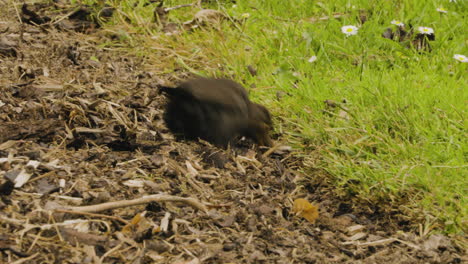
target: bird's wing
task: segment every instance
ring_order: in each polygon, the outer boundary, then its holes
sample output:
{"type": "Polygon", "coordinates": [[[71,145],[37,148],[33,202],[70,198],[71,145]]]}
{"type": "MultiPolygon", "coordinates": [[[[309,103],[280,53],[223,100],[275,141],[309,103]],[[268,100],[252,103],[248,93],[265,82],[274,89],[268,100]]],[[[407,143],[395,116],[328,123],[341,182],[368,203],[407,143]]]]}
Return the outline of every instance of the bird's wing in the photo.
{"type": "Polygon", "coordinates": [[[189,94],[200,103],[216,105],[226,108],[241,110],[247,108],[248,98],[245,90],[239,84],[238,87],[234,87],[232,83],[217,79],[195,79],[182,84],[177,89],[185,90],[185,93],[189,94]]]}

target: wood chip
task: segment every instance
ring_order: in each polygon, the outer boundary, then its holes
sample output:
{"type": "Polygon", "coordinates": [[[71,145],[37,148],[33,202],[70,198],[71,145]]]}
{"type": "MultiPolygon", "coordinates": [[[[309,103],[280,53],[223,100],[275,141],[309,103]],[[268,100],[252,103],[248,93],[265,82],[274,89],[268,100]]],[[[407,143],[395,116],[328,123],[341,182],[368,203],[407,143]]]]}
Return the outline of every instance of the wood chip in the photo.
{"type": "Polygon", "coordinates": [[[362,231],[365,229],[365,226],[361,225],[354,225],[347,228],[347,233],[350,235],[352,235],[362,231]]]}

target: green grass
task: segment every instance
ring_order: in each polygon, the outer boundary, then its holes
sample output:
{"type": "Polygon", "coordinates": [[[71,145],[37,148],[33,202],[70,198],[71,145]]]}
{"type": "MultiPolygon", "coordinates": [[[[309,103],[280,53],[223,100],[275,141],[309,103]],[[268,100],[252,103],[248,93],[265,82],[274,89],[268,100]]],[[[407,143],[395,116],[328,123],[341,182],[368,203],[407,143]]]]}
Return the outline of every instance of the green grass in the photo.
{"type": "MultiPolygon", "coordinates": [[[[466,44],[467,12],[466,0],[455,3],[433,0],[366,1],[238,0],[236,8],[226,2],[211,5],[239,20],[244,12],[251,16],[235,26],[229,22],[222,23],[221,30],[207,28],[174,36],[166,36],[153,21],[152,8],[144,7],[144,1],[121,1],[106,1],[120,10],[106,28],[122,36],[119,42],[106,45],[128,49],[147,58],[148,63],[156,65],[155,71],[166,73],[179,69],[209,76],[228,76],[241,82],[250,89],[252,99],[268,106],[276,117],[277,131],[282,133],[283,139],[298,148],[308,167],[323,168],[331,174],[338,194],[349,193],[370,201],[405,199],[407,207],[423,219],[432,219],[433,226],[451,233],[466,231],[467,201],[467,148],[466,140],[467,64],[452,59],[454,54],[468,55],[466,44]],[[380,36],[394,18],[416,26],[426,26],[434,28],[437,40],[431,42],[432,52],[420,52],[380,36]],[[355,25],[360,27],[357,35],[346,37],[339,29],[345,25],[355,25]],[[311,23],[309,19],[330,16],[340,12],[343,17],[311,23]],[[332,100],[340,104],[341,108],[326,108],[324,100],[332,100]],[[360,26],[358,10],[364,10],[368,20],[360,26]],[[258,70],[258,76],[250,76],[246,65],[252,65],[258,70]],[[440,6],[447,8],[449,14],[441,14],[435,10],[440,6]],[[314,54],[318,59],[312,63],[307,61],[314,54]]],[[[170,12],[169,21],[183,22],[191,18],[197,10],[193,8],[182,8],[170,12]]],[[[168,7],[193,1],[164,1],[168,7]]]]}

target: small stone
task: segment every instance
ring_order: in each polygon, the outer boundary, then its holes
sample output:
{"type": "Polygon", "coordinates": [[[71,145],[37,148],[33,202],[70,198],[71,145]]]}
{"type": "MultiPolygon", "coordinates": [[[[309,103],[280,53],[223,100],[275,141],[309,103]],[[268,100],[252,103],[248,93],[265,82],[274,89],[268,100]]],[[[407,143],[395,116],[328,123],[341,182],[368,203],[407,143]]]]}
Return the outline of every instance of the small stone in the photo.
{"type": "Polygon", "coordinates": [[[230,251],[236,248],[236,244],[231,242],[227,242],[229,243],[225,243],[223,246],[223,250],[226,251],[230,251]]]}

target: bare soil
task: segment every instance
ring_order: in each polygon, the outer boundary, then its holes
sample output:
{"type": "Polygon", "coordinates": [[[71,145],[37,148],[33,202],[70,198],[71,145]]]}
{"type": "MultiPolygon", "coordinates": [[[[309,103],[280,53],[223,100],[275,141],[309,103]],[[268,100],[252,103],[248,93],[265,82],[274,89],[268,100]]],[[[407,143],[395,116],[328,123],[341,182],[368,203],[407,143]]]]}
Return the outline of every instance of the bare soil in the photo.
{"type": "MultiPolygon", "coordinates": [[[[418,235],[390,208],[380,205],[361,207],[334,195],[333,186],[327,182],[327,175],[319,170],[305,170],[301,161],[293,151],[283,148],[272,151],[257,148],[245,141],[230,150],[221,150],[202,142],[175,141],[161,119],[165,99],[158,92],[157,83],[177,82],[185,76],[174,73],[161,76],[148,69],[144,58],[135,57],[109,48],[100,48],[100,44],[110,40],[108,35],[101,32],[99,26],[79,16],[70,16],[59,23],[47,19],[32,21],[33,15],[22,14],[21,6],[0,5],[0,165],[0,263],[357,263],[462,263],[467,261],[465,251],[445,235],[418,235]],[[320,207],[320,215],[314,224],[292,212],[293,200],[304,198],[320,207]],[[115,208],[85,209],[77,206],[100,205],[116,201],[115,208]],[[153,201],[130,204],[125,202],[149,196],[158,195],[153,201]],[[25,176],[24,184],[17,183],[25,176]]],[[[48,12],[50,5],[29,7],[38,12],[48,12]]],[[[68,13],[55,10],[51,16],[68,13]]]]}

